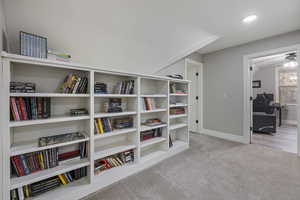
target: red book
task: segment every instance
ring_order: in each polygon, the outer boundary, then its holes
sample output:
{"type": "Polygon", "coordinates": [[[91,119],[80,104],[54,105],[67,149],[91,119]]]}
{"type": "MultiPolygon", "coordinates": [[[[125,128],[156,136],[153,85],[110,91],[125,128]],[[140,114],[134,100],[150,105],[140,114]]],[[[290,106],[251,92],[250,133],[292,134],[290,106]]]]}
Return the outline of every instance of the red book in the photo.
{"type": "Polygon", "coordinates": [[[76,150],[74,151],[68,152],[60,154],[58,156],[59,161],[63,160],[77,156],[80,156],[80,150],[76,150]]]}
{"type": "Polygon", "coordinates": [[[20,96],[19,100],[21,112],[22,120],[28,120],[27,115],[26,107],[25,100],[21,97],[20,96]]]}
{"type": "Polygon", "coordinates": [[[18,170],[20,176],[24,176],[25,175],[25,171],[22,166],[22,162],[20,158],[20,156],[13,156],[12,159],[13,159],[18,170]]]}
{"type": "Polygon", "coordinates": [[[19,115],[17,106],[16,101],[16,100],[13,96],[11,99],[11,109],[13,114],[14,120],[19,121],[20,120],[20,116],[19,115]]]}

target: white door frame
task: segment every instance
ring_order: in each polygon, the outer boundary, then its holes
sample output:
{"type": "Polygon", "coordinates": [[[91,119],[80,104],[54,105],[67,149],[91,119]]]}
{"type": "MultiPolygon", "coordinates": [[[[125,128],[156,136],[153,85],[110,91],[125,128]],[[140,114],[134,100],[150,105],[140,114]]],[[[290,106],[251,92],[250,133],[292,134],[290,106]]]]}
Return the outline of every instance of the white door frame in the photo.
{"type": "MultiPolygon", "coordinates": [[[[252,123],[252,120],[250,116],[251,112],[251,106],[250,99],[252,91],[252,85],[251,78],[252,80],[250,69],[250,65],[251,65],[250,61],[255,58],[261,57],[288,52],[291,51],[296,51],[297,55],[297,62],[300,64],[300,44],[295,45],[271,50],[267,51],[260,52],[252,54],[246,55],[243,58],[243,68],[244,90],[244,109],[243,124],[243,128],[245,140],[249,144],[252,132],[250,131],[250,127],[252,123]]],[[[300,156],[299,151],[300,153],[300,98],[300,90],[298,90],[297,99],[297,122],[299,125],[297,129],[298,129],[297,138],[297,152],[298,156],[300,156]]],[[[299,66],[297,70],[298,78],[300,80],[300,69],[299,71],[300,66],[299,66]]],[[[298,82],[298,88],[300,88],[300,81],[299,81],[298,82]]]]}
{"type": "MultiPolygon", "coordinates": [[[[200,125],[198,127],[198,133],[202,133],[203,129],[203,63],[193,60],[189,58],[186,58],[185,61],[185,66],[184,77],[187,81],[188,75],[188,64],[190,63],[198,66],[199,68],[199,79],[198,84],[200,91],[198,95],[199,97],[199,101],[198,108],[200,119],[200,125]]],[[[190,105],[189,106],[190,108],[190,105]]]]}

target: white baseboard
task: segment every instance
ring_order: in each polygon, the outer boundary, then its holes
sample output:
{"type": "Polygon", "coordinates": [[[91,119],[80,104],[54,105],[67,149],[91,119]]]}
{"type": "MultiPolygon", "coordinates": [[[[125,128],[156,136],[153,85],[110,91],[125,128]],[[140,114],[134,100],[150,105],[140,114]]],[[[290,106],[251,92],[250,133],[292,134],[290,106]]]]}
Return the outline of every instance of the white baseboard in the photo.
{"type": "Polygon", "coordinates": [[[282,124],[293,125],[293,126],[297,125],[297,121],[295,120],[284,120],[283,119],[282,124]]]}
{"type": "Polygon", "coordinates": [[[202,134],[211,136],[227,140],[241,143],[245,144],[249,144],[248,140],[243,136],[236,135],[228,133],[221,132],[213,130],[206,129],[202,129],[200,133],[202,134]]]}

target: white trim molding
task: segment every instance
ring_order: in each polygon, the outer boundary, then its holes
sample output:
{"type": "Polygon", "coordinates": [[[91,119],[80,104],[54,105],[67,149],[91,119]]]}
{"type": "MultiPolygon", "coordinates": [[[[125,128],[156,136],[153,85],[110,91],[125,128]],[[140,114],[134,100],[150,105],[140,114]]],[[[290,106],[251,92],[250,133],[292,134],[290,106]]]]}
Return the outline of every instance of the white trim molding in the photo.
{"type": "Polygon", "coordinates": [[[201,134],[215,137],[230,141],[236,142],[244,144],[248,144],[247,138],[241,135],[235,135],[230,133],[226,133],[213,130],[206,129],[202,129],[201,134]]]}

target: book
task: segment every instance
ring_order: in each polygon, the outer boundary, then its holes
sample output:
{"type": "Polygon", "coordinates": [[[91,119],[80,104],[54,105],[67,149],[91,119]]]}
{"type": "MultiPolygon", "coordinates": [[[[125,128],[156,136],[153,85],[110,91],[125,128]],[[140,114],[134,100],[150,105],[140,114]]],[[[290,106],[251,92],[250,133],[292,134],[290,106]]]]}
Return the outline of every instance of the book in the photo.
{"type": "Polygon", "coordinates": [[[86,133],[80,132],[73,132],[71,133],[61,134],[57,135],[42,137],[38,139],[38,143],[39,147],[41,147],[51,145],[68,142],[78,140],[87,138],[85,137],[86,133]]]}
{"type": "Polygon", "coordinates": [[[72,73],[71,73],[67,75],[64,80],[60,87],[60,92],[63,93],[80,94],[86,94],[88,91],[88,78],[84,76],[80,76],[76,74],[72,73]]]}
{"type": "Polygon", "coordinates": [[[115,94],[134,94],[134,80],[128,80],[124,81],[121,81],[117,83],[114,87],[113,92],[115,94]]]}

